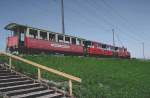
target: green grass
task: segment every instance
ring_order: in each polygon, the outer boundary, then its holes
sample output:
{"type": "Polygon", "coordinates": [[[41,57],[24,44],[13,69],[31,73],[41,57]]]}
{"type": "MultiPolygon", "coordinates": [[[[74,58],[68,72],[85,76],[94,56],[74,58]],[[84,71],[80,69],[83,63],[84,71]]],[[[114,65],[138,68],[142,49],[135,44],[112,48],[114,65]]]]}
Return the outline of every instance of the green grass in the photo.
{"type": "MultiPolygon", "coordinates": [[[[73,89],[74,95],[78,98],[150,98],[150,61],[130,60],[109,59],[84,58],[82,57],[73,57],[69,56],[65,57],[52,56],[42,55],[38,55],[36,56],[24,56],[24,58],[34,61],[35,61],[46,66],[57,69],[64,72],[68,73],[81,78],[82,79],[82,83],[81,84],[73,83],[73,89]]],[[[13,62],[16,66],[18,70],[23,71],[30,72],[34,76],[36,75],[37,71],[38,70],[33,67],[20,63],[13,62]]],[[[55,75],[44,73],[43,72],[43,77],[58,81],[66,80],[55,75]]]]}

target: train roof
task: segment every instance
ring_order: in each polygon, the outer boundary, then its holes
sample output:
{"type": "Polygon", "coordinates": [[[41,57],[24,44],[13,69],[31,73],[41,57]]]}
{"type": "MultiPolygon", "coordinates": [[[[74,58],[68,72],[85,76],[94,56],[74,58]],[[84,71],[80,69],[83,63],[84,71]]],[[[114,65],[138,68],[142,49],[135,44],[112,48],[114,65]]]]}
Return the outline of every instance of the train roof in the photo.
{"type": "Polygon", "coordinates": [[[11,30],[12,31],[16,28],[30,28],[35,30],[39,30],[44,32],[48,32],[56,34],[63,35],[70,37],[78,38],[84,40],[86,39],[83,38],[74,36],[60,33],[54,32],[47,30],[37,28],[29,26],[30,25],[24,25],[15,23],[11,23],[7,25],[4,27],[6,30],[11,30]]]}

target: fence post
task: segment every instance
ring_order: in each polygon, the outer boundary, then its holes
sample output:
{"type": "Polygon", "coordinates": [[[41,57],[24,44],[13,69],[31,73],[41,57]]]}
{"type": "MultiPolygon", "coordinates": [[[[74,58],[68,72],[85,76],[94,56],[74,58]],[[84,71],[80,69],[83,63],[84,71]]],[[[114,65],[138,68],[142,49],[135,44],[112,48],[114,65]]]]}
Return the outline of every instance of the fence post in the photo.
{"type": "Polygon", "coordinates": [[[10,70],[12,66],[12,59],[13,58],[9,57],[9,66],[10,70]]]}
{"type": "Polygon", "coordinates": [[[38,68],[38,79],[40,82],[41,78],[41,70],[42,69],[38,68]]]}
{"type": "Polygon", "coordinates": [[[72,96],[72,80],[69,80],[69,95],[72,96]]]}

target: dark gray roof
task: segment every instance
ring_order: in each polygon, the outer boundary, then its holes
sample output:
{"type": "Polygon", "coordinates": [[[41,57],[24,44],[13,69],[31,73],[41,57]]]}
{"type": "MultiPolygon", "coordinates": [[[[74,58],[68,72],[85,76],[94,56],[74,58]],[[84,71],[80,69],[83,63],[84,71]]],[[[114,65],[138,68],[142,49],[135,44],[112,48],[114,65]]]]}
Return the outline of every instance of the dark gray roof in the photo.
{"type": "MultiPolygon", "coordinates": [[[[26,28],[30,28],[35,30],[39,30],[45,32],[54,33],[55,34],[64,35],[61,33],[59,33],[46,30],[32,27],[27,25],[24,25],[15,23],[11,23],[5,26],[6,31],[7,30],[11,30],[12,31],[16,28],[21,27],[26,28]]],[[[65,34],[65,36],[78,38],[84,40],[86,39],[74,36],[68,35],[65,34]]]]}

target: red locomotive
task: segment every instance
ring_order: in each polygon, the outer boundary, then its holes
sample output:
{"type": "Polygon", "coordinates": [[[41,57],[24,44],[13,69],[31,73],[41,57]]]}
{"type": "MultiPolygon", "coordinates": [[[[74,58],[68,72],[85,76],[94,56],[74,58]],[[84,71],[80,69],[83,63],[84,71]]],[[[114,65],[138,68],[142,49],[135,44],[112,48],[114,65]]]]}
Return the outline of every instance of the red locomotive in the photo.
{"type": "Polygon", "coordinates": [[[130,54],[125,47],[118,47],[114,46],[87,40],[85,39],[72,36],[68,35],[64,35],[62,34],[49,31],[31,27],[26,25],[22,25],[14,23],[10,23],[4,28],[7,30],[13,31],[12,32],[12,36],[7,38],[7,50],[11,52],[28,53],[42,53],[40,52],[49,53],[56,53],[76,55],[81,55],[96,56],[115,57],[126,58],[130,58],[130,54]]]}

